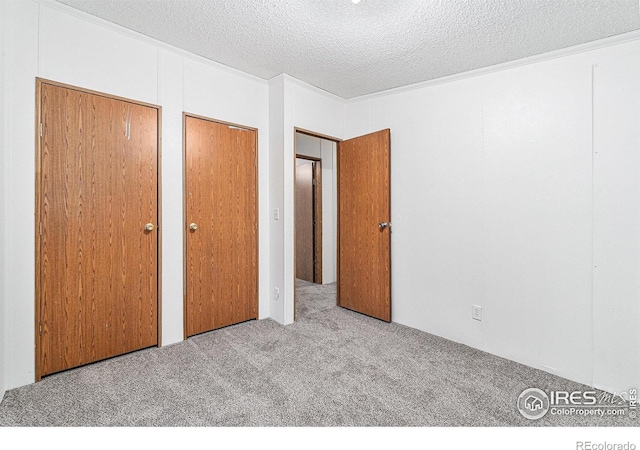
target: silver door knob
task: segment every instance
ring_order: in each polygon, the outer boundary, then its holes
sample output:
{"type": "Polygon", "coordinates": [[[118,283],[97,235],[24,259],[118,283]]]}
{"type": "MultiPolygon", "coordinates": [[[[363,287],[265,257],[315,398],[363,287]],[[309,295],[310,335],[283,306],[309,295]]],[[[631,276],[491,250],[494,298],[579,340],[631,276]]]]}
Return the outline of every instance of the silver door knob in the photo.
{"type": "Polygon", "coordinates": [[[379,223],[379,226],[380,230],[384,230],[386,228],[390,225],[388,222],[383,222],[379,223]]]}
{"type": "Polygon", "coordinates": [[[154,225],[152,223],[148,223],[144,226],[144,230],[148,232],[150,232],[154,230],[154,225]]]}
{"type": "Polygon", "coordinates": [[[198,225],[195,223],[191,223],[189,227],[190,230],[192,231],[196,231],[198,229],[198,225]]]}

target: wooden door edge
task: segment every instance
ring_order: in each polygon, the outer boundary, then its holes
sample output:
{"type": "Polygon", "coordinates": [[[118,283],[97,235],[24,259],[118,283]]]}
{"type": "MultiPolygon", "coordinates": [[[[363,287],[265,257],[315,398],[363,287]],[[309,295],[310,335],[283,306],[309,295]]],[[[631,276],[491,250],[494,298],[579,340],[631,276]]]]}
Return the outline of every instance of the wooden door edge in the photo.
{"type": "Polygon", "coordinates": [[[40,232],[41,210],[42,185],[41,180],[41,148],[40,125],[42,118],[41,114],[42,104],[41,98],[43,82],[40,78],[36,78],[35,125],[35,160],[36,164],[35,185],[35,221],[34,225],[35,235],[35,296],[34,300],[35,304],[34,326],[35,344],[35,381],[38,382],[42,379],[42,346],[40,330],[42,309],[41,304],[41,237],[40,232]]]}
{"type": "Polygon", "coordinates": [[[336,180],[335,184],[336,188],[336,218],[335,216],[336,222],[336,306],[342,306],[341,302],[340,289],[341,284],[340,275],[341,246],[340,231],[340,222],[341,220],[340,207],[340,154],[341,142],[336,142],[336,160],[335,175],[336,180]]]}
{"type": "Polygon", "coordinates": [[[39,77],[36,77],[36,80],[43,84],[54,86],[77,91],[83,93],[120,101],[156,109],[161,109],[160,105],[155,104],[115,95],[104,92],[81,87],[79,86],[63,83],[39,77]]]}
{"type": "Polygon", "coordinates": [[[259,129],[254,127],[251,127],[246,125],[233,122],[225,121],[209,117],[183,111],[183,133],[187,132],[186,131],[186,118],[192,118],[206,121],[228,126],[234,127],[256,132],[256,154],[257,152],[257,136],[259,129]]]}
{"type": "Polygon", "coordinates": [[[323,212],[322,172],[322,158],[314,164],[314,190],[313,209],[314,219],[314,282],[318,284],[322,284],[323,276],[322,272],[323,268],[323,220],[322,216],[323,212]]]}
{"type": "Polygon", "coordinates": [[[163,231],[162,216],[162,107],[157,105],[157,136],[156,140],[157,152],[156,154],[157,164],[156,168],[157,172],[156,178],[157,182],[156,192],[157,198],[156,212],[157,234],[156,252],[157,288],[156,296],[157,302],[156,308],[157,331],[157,338],[156,347],[162,347],[162,254],[162,235],[163,231]]]}
{"type": "Polygon", "coordinates": [[[188,182],[187,178],[188,174],[187,167],[187,139],[186,129],[188,114],[183,111],[182,116],[182,146],[183,178],[182,183],[183,205],[182,230],[183,244],[183,340],[187,340],[189,336],[188,331],[188,258],[187,235],[186,229],[187,227],[187,205],[188,195],[187,190],[188,182]]]}
{"type": "MultiPolygon", "coordinates": [[[[391,211],[392,206],[391,201],[392,188],[391,177],[392,174],[391,169],[391,146],[390,129],[388,128],[381,131],[386,131],[388,150],[388,174],[389,184],[388,193],[389,197],[388,202],[388,222],[392,224],[393,222],[391,211]]],[[[392,306],[392,257],[392,248],[391,244],[392,236],[392,226],[388,229],[389,233],[388,248],[389,260],[388,262],[389,266],[389,291],[388,295],[389,307],[389,313],[388,322],[391,323],[393,311],[392,306]]]]}
{"type": "Polygon", "coordinates": [[[259,182],[259,132],[257,128],[251,131],[254,131],[255,161],[255,177],[254,181],[255,197],[255,260],[256,266],[255,270],[256,282],[256,287],[254,305],[254,320],[258,320],[259,316],[259,296],[260,274],[260,240],[259,236],[260,230],[260,219],[259,209],[260,205],[259,198],[260,193],[259,182]]]}

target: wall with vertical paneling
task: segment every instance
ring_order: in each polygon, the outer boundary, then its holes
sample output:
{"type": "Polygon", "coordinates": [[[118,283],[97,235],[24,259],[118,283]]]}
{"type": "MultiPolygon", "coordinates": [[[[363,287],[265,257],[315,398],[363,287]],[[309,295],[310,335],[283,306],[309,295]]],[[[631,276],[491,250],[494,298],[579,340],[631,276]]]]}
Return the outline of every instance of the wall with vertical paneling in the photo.
{"type": "Polygon", "coordinates": [[[640,143],[638,53],[640,44],[637,33],[618,44],[572,52],[482,72],[367,96],[346,102],[345,138],[385,128],[391,128],[392,182],[392,301],[393,321],[431,333],[573,380],[620,393],[640,384],[639,283],[640,240],[638,187],[640,143]],[[472,305],[483,306],[483,321],[471,317],[472,305]],[[595,147],[591,133],[601,140],[595,147]]]}
{"type": "Polygon", "coordinates": [[[34,201],[35,195],[35,81],[38,77],[162,106],[162,205],[160,228],[162,235],[162,344],[166,345],[181,341],[183,337],[183,182],[182,111],[257,128],[259,135],[259,202],[260,209],[259,252],[259,317],[269,317],[269,226],[268,219],[269,189],[268,150],[269,144],[268,85],[265,81],[179,50],[54,2],[12,1],[2,2],[3,42],[3,103],[3,160],[6,172],[3,178],[0,231],[4,231],[0,281],[5,280],[0,307],[2,323],[0,341],[0,367],[6,375],[1,386],[10,388],[34,382],[35,337],[34,320],[35,247],[34,201]]]}
{"type": "Polygon", "coordinates": [[[34,318],[35,78],[40,77],[162,106],[162,338],[164,346],[182,340],[183,270],[182,111],[259,128],[259,315],[286,324],[294,321],[294,127],[338,138],[347,138],[390,127],[392,146],[392,320],[583,383],[617,391],[640,385],[637,351],[640,347],[637,272],[639,256],[638,213],[638,61],[640,42],[637,33],[631,37],[463,75],[346,101],[284,74],[267,81],[224,67],[48,0],[1,2],[0,152],[0,325],[0,391],[34,382],[34,318]],[[484,307],[482,323],[471,319],[472,304],[484,307]],[[630,134],[615,133],[621,123],[630,134]]]}
{"type": "MultiPolygon", "coordinates": [[[[6,282],[5,278],[6,268],[6,255],[5,232],[6,213],[5,209],[6,201],[6,182],[7,176],[5,170],[5,164],[3,155],[3,151],[0,151],[0,400],[3,396],[7,387],[6,378],[7,329],[6,325],[6,282]]],[[[4,107],[6,94],[5,85],[6,73],[8,69],[8,62],[6,59],[6,33],[8,26],[6,19],[8,15],[8,6],[7,2],[0,2],[0,149],[4,149],[6,145],[7,130],[5,126],[8,116],[4,107]]]]}

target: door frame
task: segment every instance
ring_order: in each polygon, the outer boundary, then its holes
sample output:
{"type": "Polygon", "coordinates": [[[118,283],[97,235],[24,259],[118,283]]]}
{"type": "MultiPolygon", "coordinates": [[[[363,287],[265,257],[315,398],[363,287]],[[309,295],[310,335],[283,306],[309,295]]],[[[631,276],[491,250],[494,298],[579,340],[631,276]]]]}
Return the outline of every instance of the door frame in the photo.
{"type": "MultiPolygon", "coordinates": [[[[309,156],[296,154],[296,159],[301,159],[310,161],[314,164],[313,167],[312,179],[314,184],[312,189],[313,195],[312,201],[313,215],[313,256],[314,260],[313,265],[313,282],[317,284],[322,284],[322,257],[323,253],[322,238],[323,238],[322,229],[322,158],[318,158],[309,156]]],[[[297,195],[297,191],[294,190],[294,195],[297,195]]],[[[294,237],[294,245],[296,241],[294,237]]]]}
{"type": "Polygon", "coordinates": [[[42,78],[36,76],[35,127],[34,125],[36,171],[35,176],[35,220],[34,224],[35,240],[35,308],[34,325],[35,347],[35,379],[38,383],[42,378],[41,331],[42,306],[41,291],[42,276],[41,271],[42,266],[41,249],[41,234],[42,180],[41,162],[42,154],[41,126],[42,116],[42,104],[41,97],[43,85],[49,85],[107,98],[156,109],[157,113],[157,209],[156,228],[157,235],[156,276],[157,284],[156,288],[157,334],[157,347],[162,347],[162,233],[161,219],[162,215],[162,156],[162,107],[157,105],[76,86],[42,78]]]}
{"type": "Polygon", "coordinates": [[[255,159],[255,193],[256,205],[255,203],[256,221],[256,279],[255,308],[257,316],[259,315],[259,279],[260,271],[259,232],[260,227],[259,222],[259,169],[258,164],[259,146],[259,129],[241,124],[220,120],[209,117],[183,111],[182,115],[183,179],[183,184],[182,188],[183,194],[183,300],[183,339],[188,340],[187,318],[188,320],[187,309],[188,267],[187,246],[188,232],[187,199],[188,195],[187,190],[188,185],[187,150],[187,144],[186,140],[187,134],[186,125],[188,117],[198,119],[251,131],[255,132],[255,146],[256,150],[255,159]]]}
{"type": "MultiPolygon", "coordinates": [[[[296,134],[298,133],[334,142],[336,144],[335,151],[337,156],[339,144],[343,139],[319,133],[298,127],[294,127],[293,134],[293,192],[293,207],[294,229],[293,254],[293,285],[294,289],[293,304],[293,320],[295,323],[296,317],[296,308],[297,298],[295,285],[296,283],[296,254],[295,250],[296,246],[295,229],[295,219],[296,215],[295,210],[296,188],[296,180],[295,176],[296,164],[296,159],[298,156],[296,145],[296,134]]],[[[339,258],[337,257],[339,250],[339,238],[340,234],[339,219],[339,214],[337,214],[336,221],[336,282],[338,287],[339,285],[338,281],[339,273],[339,258]]],[[[337,177],[339,173],[339,167],[334,167],[334,177],[337,177]]],[[[336,298],[336,305],[338,304],[339,292],[338,290],[336,298]]],[[[339,211],[339,205],[336,205],[336,211],[339,211]]],[[[336,187],[336,195],[337,191],[338,187],[336,187]]]]}

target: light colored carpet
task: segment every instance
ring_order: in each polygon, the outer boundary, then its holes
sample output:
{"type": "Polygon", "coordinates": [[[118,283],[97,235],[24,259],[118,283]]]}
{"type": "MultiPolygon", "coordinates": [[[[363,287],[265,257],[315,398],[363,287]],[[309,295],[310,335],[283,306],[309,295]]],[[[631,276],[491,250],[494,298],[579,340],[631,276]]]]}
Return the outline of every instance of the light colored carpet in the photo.
{"type": "Polygon", "coordinates": [[[48,377],[41,382],[8,391],[0,406],[0,425],[7,426],[473,426],[568,426],[639,425],[627,418],[591,418],[547,416],[537,422],[524,419],[516,409],[516,400],[522,390],[529,387],[572,390],[586,387],[516,363],[397,324],[389,324],[335,306],[335,285],[320,286],[299,281],[297,291],[297,322],[285,327],[269,319],[245,323],[197,336],[179,344],[140,351],[48,377]]]}

